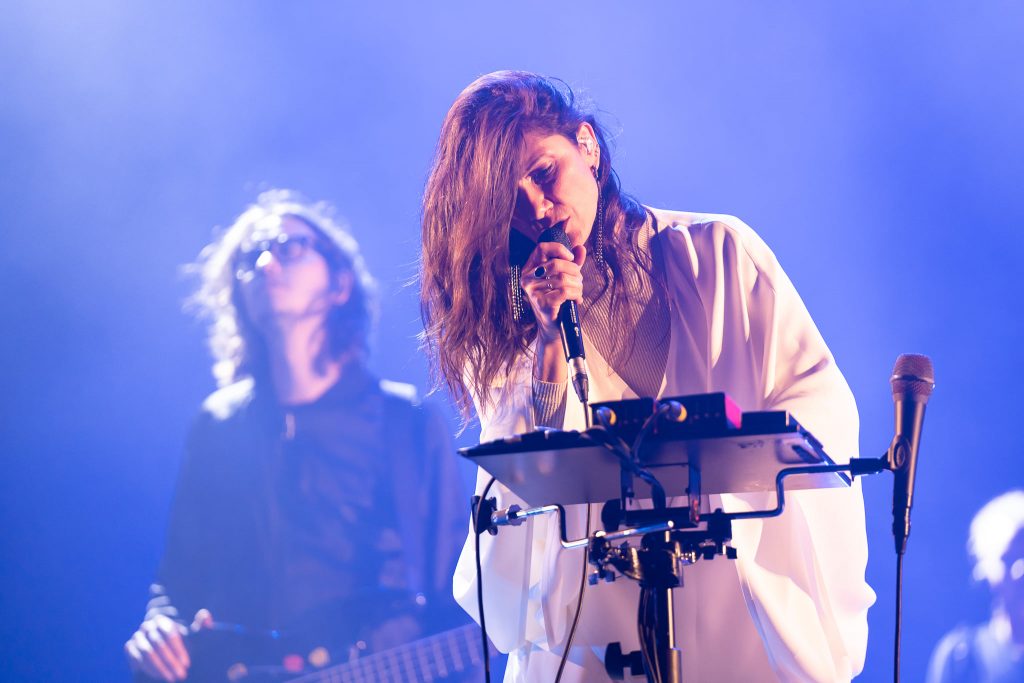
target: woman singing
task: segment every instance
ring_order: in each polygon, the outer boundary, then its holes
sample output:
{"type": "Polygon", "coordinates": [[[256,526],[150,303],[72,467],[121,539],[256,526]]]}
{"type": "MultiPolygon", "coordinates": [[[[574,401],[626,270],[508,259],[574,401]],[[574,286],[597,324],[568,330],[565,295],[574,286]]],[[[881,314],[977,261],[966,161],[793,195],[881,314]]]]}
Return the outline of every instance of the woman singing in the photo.
{"type": "MultiPolygon", "coordinates": [[[[744,410],[788,410],[821,440],[837,462],[857,455],[858,419],[852,394],[795,289],[768,247],[747,225],[734,217],[652,209],[621,191],[603,129],[563,83],[529,73],[505,71],[482,76],[461,92],[444,120],[423,203],[422,306],[426,343],[437,373],[468,418],[476,411],[485,441],[544,427],[584,429],[583,405],[570,386],[556,315],[563,301],[579,302],[592,401],[728,392],[744,410]],[[536,240],[543,229],[562,226],[572,247],[536,240]]],[[[864,580],[867,552],[860,482],[849,488],[793,492],[781,518],[734,522],[733,543],[739,559],[698,562],[684,571],[685,586],[675,590],[676,633],[687,681],[848,681],[862,669],[867,641],[866,613],[875,596],[864,580]]],[[[523,526],[482,538],[485,614],[493,643],[510,654],[506,681],[553,681],[564,653],[579,595],[582,552],[561,550],[556,520],[535,518],[523,526]]],[[[589,586],[562,681],[607,681],[603,660],[606,645],[618,641],[626,652],[638,649],[636,582],[623,580],[589,586]]],[[[455,596],[470,614],[477,614],[474,538],[470,535],[454,578],[455,596]]],[[[712,495],[701,507],[737,511],[772,507],[774,494],[712,495]]],[[[581,505],[567,508],[569,537],[584,536],[600,512],[581,505]]],[[[490,489],[501,508],[521,501],[499,482],[490,489]]]]}

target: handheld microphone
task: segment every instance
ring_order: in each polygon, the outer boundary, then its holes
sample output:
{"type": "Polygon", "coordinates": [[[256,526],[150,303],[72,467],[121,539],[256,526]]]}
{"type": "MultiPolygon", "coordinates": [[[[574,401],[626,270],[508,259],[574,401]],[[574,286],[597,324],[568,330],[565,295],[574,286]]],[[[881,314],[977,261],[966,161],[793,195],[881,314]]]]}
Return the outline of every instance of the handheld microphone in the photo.
{"type": "Polygon", "coordinates": [[[912,505],[918,452],[926,405],[934,388],[934,372],[931,360],[926,356],[915,354],[902,354],[896,361],[891,379],[892,392],[895,405],[895,435],[887,455],[888,465],[894,475],[893,494],[893,532],[896,551],[899,555],[904,554],[910,530],[910,514],[912,505]]]}
{"type": "MultiPolygon", "coordinates": [[[[573,301],[564,301],[559,310],[558,319],[560,324],[562,341],[566,359],[569,364],[572,383],[577,395],[582,403],[588,403],[589,383],[585,360],[585,352],[577,304],[573,301]]],[[[571,250],[572,246],[563,228],[564,220],[543,231],[539,237],[537,242],[557,242],[571,250]]]]}

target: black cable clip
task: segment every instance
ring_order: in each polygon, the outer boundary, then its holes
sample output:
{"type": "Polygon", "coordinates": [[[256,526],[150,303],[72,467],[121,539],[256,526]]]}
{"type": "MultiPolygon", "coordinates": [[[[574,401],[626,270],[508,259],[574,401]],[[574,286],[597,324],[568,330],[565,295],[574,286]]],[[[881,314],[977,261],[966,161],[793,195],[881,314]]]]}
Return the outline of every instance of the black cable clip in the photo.
{"type": "Polygon", "coordinates": [[[493,521],[493,516],[496,511],[496,498],[492,497],[482,500],[480,496],[474,495],[471,500],[471,513],[476,534],[479,535],[485,532],[496,535],[498,531],[497,527],[493,521]]]}

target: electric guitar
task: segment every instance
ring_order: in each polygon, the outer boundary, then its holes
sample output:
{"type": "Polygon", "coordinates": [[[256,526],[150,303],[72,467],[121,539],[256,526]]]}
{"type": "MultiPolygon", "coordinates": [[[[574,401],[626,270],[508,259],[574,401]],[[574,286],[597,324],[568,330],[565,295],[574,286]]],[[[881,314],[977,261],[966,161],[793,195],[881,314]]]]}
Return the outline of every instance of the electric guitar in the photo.
{"type": "Polygon", "coordinates": [[[368,653],[362,641],[345,651],[345,661],[339,661],[338,650],[331,652],[322,646],[305,648],[274,632],[256,634],[229,624],[212,623],[189,637],[200,636],[201,641],[193,640],[195,655],[187,680],[196,683],[430,683],[435,681],[454,683],[479,679],[483,669],[479,627],[470,624],[379,652],[368,653]]]}
{"type": "Polygon", "coordinates": [[[456,629],[448,631],[388,650],[360,657],[348,662],[313,670],[297,678],[291,679],[291,683],[424,683],[437,680],[458,679],[463,674],[480,670],[482,664],[480,630],[474,625],[467,625],[456,629]]]}

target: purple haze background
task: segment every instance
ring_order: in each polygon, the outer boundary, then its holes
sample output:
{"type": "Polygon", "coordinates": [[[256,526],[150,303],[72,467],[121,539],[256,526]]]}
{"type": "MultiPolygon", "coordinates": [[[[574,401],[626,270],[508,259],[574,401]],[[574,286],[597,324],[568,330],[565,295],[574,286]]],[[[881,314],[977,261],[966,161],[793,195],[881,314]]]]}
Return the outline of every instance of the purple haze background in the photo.
{"type": "MultiPolygon", "coordinates": [[[[982,617],[987,597],[971,584],[964,549],[969,518],[985,500],[1024,481],[1013,399],[1023,370],[1020,293],[1024,95],[1024,7],[1019,2],[849,3],[545,3],[128,2],[14,1],[0,19],[0,226],[0,316],[1,321],[0,475],[0,679],[41,681],[126,679],[120,646],[141,618],[146,589],[161,552],[167,510],[187,424],[212,383],[201,327],[180,312],[190,286],[178,271],[265,186],[286,186],[335,203],[360,242],[385,296],[374,366],[382,375],[426,386],[425,365],[413,339],[420,327],[415,291],[403,285],[416,271],[420,195],[442,117],[459,90],[482,72],[515,67],[558,76],[596,100],[616,129],[616,163],[626,188],[653,206],[739,215],[765,238],[795,282],[859,400],[864,455],[881,454],[893,433],[888,374],[899,352],[921,352],[934,358],[938,383],[925,426],[913,530],[905,569],[903,671],[907,680],[922,680],[931,646],[950,626],[982,617]]],[[[890,678],[894,561],[889,526],[890,484],[886,475],[865,482],[871,550],[868,576],[876,592],[865,682],[890,678]]]]}

